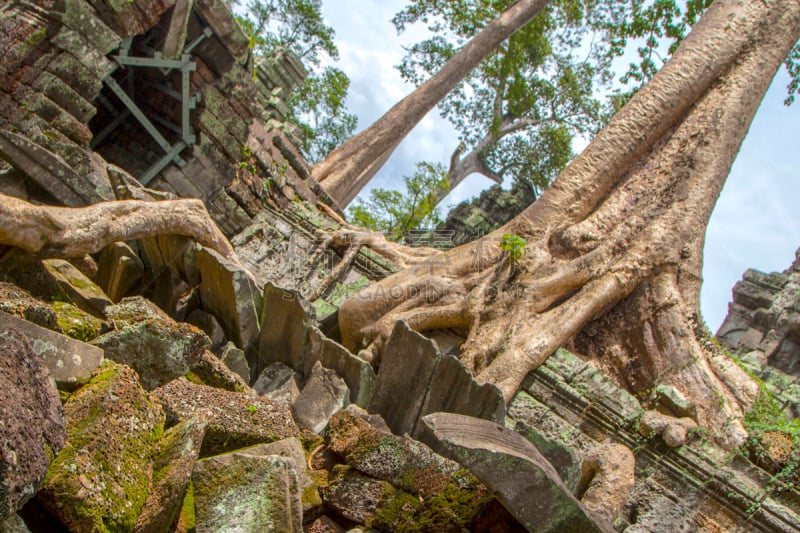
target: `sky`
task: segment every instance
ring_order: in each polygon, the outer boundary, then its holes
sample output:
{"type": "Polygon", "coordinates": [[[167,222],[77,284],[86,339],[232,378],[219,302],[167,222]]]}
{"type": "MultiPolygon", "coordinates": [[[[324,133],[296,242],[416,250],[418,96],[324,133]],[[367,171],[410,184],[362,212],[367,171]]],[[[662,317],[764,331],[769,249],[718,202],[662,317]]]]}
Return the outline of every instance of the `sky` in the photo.
{"type": "MultiPolygon", "coordinates": [[[[797,156],[800,149],[800,101],[789,108],[783,105],[789,78],[783,68],[776,77],[753,122],[713,213],[707,229],[701,297],[701,311],[709,328],[715,332],[725,317],[733,286],[748,267],[768,272],[782,271],[790,266],[800,242],[800,174],[797,156]]],[[[358,117],[358,130],[366,128],[413,88],[402,80],[395,66],[401,62],[406,47],[426,37],[423,28],[411,28],[398,37],[390,19],[407,3],[401,0],[323,0],[323,15],[327,23],[335,29],[340,58],[337,64],[350,78],[351,82],[347,103],[350,111],[358,117]]],[[[396,188],[404,176],[411,176],[417,161],[438,161],[446,164],[457,144],[457,133],[434,110],[413,130],[362,194],[367,194],[371,187],[396,188]]],[[[463,181],[440,205],[447,207],[477,195],[493,184],[488,179],[475,175],[463,181]]]]}

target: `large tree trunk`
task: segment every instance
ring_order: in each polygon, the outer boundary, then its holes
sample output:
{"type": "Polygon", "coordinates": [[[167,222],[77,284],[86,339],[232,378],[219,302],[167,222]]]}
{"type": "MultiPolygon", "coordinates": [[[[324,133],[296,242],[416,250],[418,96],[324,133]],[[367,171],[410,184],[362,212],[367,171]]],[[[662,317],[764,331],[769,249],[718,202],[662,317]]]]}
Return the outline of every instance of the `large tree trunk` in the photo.
{"type": "Polygon", "coordinates": [[[397,273],[346,301],[339,313],[344,344],[375,361],[395,319],[404,318],[418,331],[452,327],[468,331],[460,356],[481,381],[496,383],[509,400],[526,374],[541,363],[558,347],[570,344],[612,372],[632,391],[643,391],[659,383],[670,384],[696,403],[701,424],[726,434],[731,445],[741,442],[744,432],[737,419],[753,397],[755,385],[704,342],[704,328],[697,325],[704,234],[708,219],[754,114],[777,69],[800,34],[800,0],[764,3],[760,0],[717,0],[657,76],[640,91],[533,205],[506,226],[483,239],[432,258],[418,266],[397,273]],[[510,232],[527,240],[526,254],[517,260],[498,246],[501,236],[510,232]]]}
{"type": "Polygon", "coordinates": [[[518,0],[503,14],[488,25],[444,65],[442,69],[412,93],[399,102],[371,126],[343,143],[313,168],[312,174],[339,207],[345,208],[376,173],[403,139],[429,111],[502,42],[536,16],[550,0],[518,0]]]}

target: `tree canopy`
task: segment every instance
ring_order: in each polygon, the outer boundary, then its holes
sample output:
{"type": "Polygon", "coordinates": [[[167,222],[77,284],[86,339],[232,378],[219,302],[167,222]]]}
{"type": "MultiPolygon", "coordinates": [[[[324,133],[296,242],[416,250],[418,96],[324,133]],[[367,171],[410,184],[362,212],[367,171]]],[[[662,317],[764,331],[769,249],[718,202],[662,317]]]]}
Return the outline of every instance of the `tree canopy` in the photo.
{"type": "Polygon", "coordinates": [[[416,228],[427,228],[436,227],[441,221],[437,203],[436,191],[449,188],[446,170],[442,164],[419,162],[413,175],[404,177],[405,190],[382,189],[376,188],[371,190],[367,199],[359,197],[348,210],[350,220],[355,224],[382,232],[388,240],[399,241],[406,237],[416,228]]]}
{"type": "MultiPolygon", "coordinates": [[[[324,59],[336,60],[339,56],[334,40],[335,32],[323,19],[321,11],[322,0],[251,0],[237,9],[239,22],[250,37],[254,53],[261,57],[267,57],[282,49],[291,51],[299,57],[310,72],[305,84],[292,95],[290,102],[291,119],[299,126],[302,136],[304,154],[312,162],[320,161],[335,147],[352,135],[357,123],[356,116],[347,111],[345,102],[349,85],[349,78],[342,70],[325,63],[324,59]]],[[[237,5],[239,0],[233,0],[232,4],[237,5]]]]}
{"type": "MultiPolygon", "coordinates": [[[[573,157],[572,140],[576,135],[590,140],[599,127],[662,67],[709,5],[711,0],[659,0],[655,2],[605,0],[592,3],[569,0],[553,2],[535,19],[506,40],[439,103],[440,114],[458,130],[460,142],[451,155],[447,184],[452,188],[474,172],[500,183],[506,178],[523,182],[538,197],[573,157]],[[625,67],[618,58],[623,56],[637,57],[625,67]],[[609,97],[601,102],[602,91],[609,97]]],[[[433,0],[413,0],[392,19],[398,33],[415,24],[424,24],[432,36],[411,46],[398,68],[404,79],[418,85],[439,69],[468,39],[510,5],[510,1],[468,0],[441,2],[433,0]]],[[[800,50],[796,45],[785,62],[792,79],[786,103],[791,103],[800,86],[800,50]]],[[[372,219],[361,217],[373,230],[391,223],[375,211],[372,219]]],[[[439,201],[449,192],[448,187],[434,191],[439,201]]],[[[388,196],[391,189],[377,189],[369,194],[388,196]]]]}

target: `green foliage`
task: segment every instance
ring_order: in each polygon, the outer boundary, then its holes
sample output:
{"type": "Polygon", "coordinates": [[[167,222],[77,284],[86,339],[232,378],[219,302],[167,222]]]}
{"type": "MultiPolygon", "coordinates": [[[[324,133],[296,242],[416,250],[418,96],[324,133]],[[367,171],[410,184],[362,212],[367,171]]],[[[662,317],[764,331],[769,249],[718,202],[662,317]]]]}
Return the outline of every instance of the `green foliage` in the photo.
{"type": "MultiPolygon", "coordinates": [[[[321,12],[321,0],[250,0],[244,8],[236,11],[241,14],[236,18],[251,40],[251,47],[257,56],[268,57],[281,47],[296,53],[306,64],[320,65],[320,55],[324,54],[334,59],[338,59],[338,51],[334,42],[335,31],[324,23],[321,12]]],[[[239,1],[233,0],[232,5],[238,5],[239,1]]]]}
{"type": "Polygon", "coordinates": [[[501,249],[509,255],[513,261],[519,260],[526,252],[526,243],[525,239],[517,235],[516,234],[504,234],[499,244],[501,249]]]}
{"type": "Polygon", "coordinates": [[[436,189],[448,189],[449,185],[444,167],[440,164],[420,162],[413,176],[404,178],[406,192],[378,188],[371,190],[368,199],[358,198],[348,210],[348,216],[355,224],[381,232],[390,240],[399,241],[408,235],[413,229],[423,227],[434,227],[441,222],[439,213],[436,207],[436,189]]]}
{"type": "Polygon", "coordinates": [[[357,125],[356,116],[347,112],[345,103],[350,81],[345,72],[333,67],[328,67],[319,73],[309,77],[304,84],[293,93],[290,104],[293,119],[303,133],[303,152],[311,163],[322,161],[328,153],[352,135],[357,125]]]}
{"type": "MultiPolygon", "coordinates": [[[[458,129],[464,148],[478,152],[487,173],[500,178],[509,176],[529,184],[536,194],[546,187],[572,157],[571,140],[574,135],[592,135],[602,124],[602,106],[594,96],[595,84],[605,78],[608,60],[591,49],[590,59],[573,57],[573,52],[591,28],[587,24],[590,8],[577,2],[554,2],[541,14],[503,43],[459,84],[439,105],[440,113],[458,129]]],[[[415,0],[393,18],[393,22],[400,33],[415,23],[424,23],[434,36],[412,46],[398,68],[405,79],[419,85],[441,67],[466,42],[513,3],[509,0],[461,0],[450,2],[431,0],[415,0]]]]}
{"type": "Polygon", "coordinates": [[[768,391],[765,385],[761,384],[757,398],[751,410],[746,413],[743,423],[750,435],[744,452],[756,464],[773,474],[767,487],[768,493],[800,487],[800,420],[786,415],[777,401],[768,391]]]}
{"type": "MultiPolygon", "coordinates": [[[[311,163],[323,160],[327,153],[352,134],[356,126],[356,117],[344,109],[350,79],[340,70],[329,66],[322,68],[322,58],[326,56],[335,60],[340,56],[334,42],[334,29],[324,23],[321,12],[322,0],[250,0],[247,5],[236,11],[240,13],[237,19],[249,37],[253,53],[258,57],[268,57],[282,50],[288,50],[296,54],[309,70],[309,75],[304,84],[294,92],[289,103],[291,120],[299,127],[303,137],[303,152],[311,163]]],[[[238,1],[232,0],[232,4],[237,6],[238,1]]]]}

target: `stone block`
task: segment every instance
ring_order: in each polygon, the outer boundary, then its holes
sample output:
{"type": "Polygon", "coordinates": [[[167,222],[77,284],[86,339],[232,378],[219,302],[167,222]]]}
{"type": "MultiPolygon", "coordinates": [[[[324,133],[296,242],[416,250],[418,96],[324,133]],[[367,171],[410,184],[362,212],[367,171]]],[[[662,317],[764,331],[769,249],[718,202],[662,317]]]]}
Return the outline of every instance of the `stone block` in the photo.
{"type": "Polygon", "coordinates": [[[128,292],[142,277],[144,273],[144,265],[136,252],[128,245],[120,242],[109,245],[101,252],[98,267],[98,272],[95,281],[114,303],[120,301],[128,292]]]}
{"type": "Polygon", "coordinates": [[[13,329],[18,331],[28,338],[33,352],[42,360],[59,388],[71,390],[88,381],[91,377],[93,371],[102,363],[104,355],[101,349],[38,326],[32,323],[0,311],[0,329],[9,330],[13,329]]]}
{"type": "Polygon", "coordinates": [[[59,259],[48,259],[43,261],[44,266],[55,282],[74,305],[93,315],[102,316],[105,308],[112,303],[108,296],[93,282],[69,262],[59,259]]]}
{"type": "Polygon", "coordinates": [[[470,470],[490,489],[494,491],[498,500],[529,531],[577,531],[588,532],[597,531],[612,532],[613,528],[592,516],[561,481],[556,471],[530,442],[515,432],[491,422],[460,415],[445,413],[436,413],[422,417],[423,428],[419,438],[437,452],[459,463],[470,470]]]}
{"type": "Polygon", "coordinates": [[[300,393],[297,375],[294,370],[282,363],[276,362],[264,369],[259,376],[253,385],[253,389],[256,393],[280,404],[288,408],[292,406],[295,402],[300,393]]]}
{"type": "Polygon", "coordinates": [[[178,378],[157,389],[152,393],[163,403],[169,425],[199,416],[208,423],[208,425],[200,455],[205,456],[222,453],[257,444],[273,442],[285,438],[297,436],[299,432],[288,409],[250,392],[232,392],[208,386],[192,383],[183,378],[178,378]]]}
{"type": "Polygon", "coordinates": [[[228,342],[222,351],[220,359],[230,370],[240,376],[245,383],[250,383],[250,369],[244,352],[233,345],[233,343],[228,342]]]}
{"type": "Polygon", "coordinates": [[[435,412],[445,412],[462,414],[501,423],[505,415],[505,402],[501,392],[496,386],[490,383],[479,384],[461,361],[454,356],[443,356],[439,360],[431,378],[429,389],[420,413],[420,417],[435,412]]]}
{"type": "Polygon", "coordinates": [[[126,366],[110,362],[102,366],[89,383],[74,393],[63,405],[68,437],[67,445],[57,456],[37,497],[47,510],[71,531],[131,531],[145,502],[152,474],[152,463],[164,426],[164,414],[159,403],[142,389],[134,371],[126,366]]]}
{"type": "Polygon", "coordinates": [[[344,380],[350,391],[350,402],[363,407],[368,404],[375,378],[375,373],[370,364],[352,354],[343,346],[328,338],[317,328],[312,326],[308,328],[307,337],[306,352],[304,358],[305,369],[304,374],[308,375],[316,362],[320,362],[323,367],[333,370],[344,380]]]}
{"type": "Polygon", "coordinates": [[[191,379],[198,380],[203,384],[222,389],[235,392],[241,392],[248,389],[248,383],[244,380],[236,373],[231,370],[215,355],[206,349],[201,355],[199,360],[191,369],[192,375],[191,379]]]}
{"type": "Polygon", "coordinates": [[[39,299],[32,297],[28,292],[13,284],[4,282],[0,282],[0,310],[53,331],[60,331],[60,327],[58,323],[58,318],[52,306],[39,299]]]}
{"type": "MultiPolygon", "coordinates": [[[[194,309],[188,316],[186,321],[204,331],[211,341],[210,350],[215,352],[221,349],[226,342],[226,338],[224,330],[215,316],[208,313],[201,309],[194,309]]],[[[228,341],[230,345],[237,349],[234,344],[228,341]]]]}
{"type": "Polygon", "coordinates": [[[103,349],[106,358],[125,364],[135,369],[140,376],[141,384],[146,390],[151,390],[167,382],[187,374],[198,361],[209,343],[208,338],[198,329],[186,323],[176,323],[170,319],[161,321],[149,320],[135,323],[107,333],[93,340],[92,344],[103,349]]]}
{"type": "Polygon", "coordinates": [[[260,335],[258,341],[258,363],[256,367],[258,371],[275,362],[281,362],[299,372],[304,372],[304,361],[306,338],[306,323],[308,319],[307,307],[296,293],[282,289],[271,284],[267,283],[264,289],[263,304],[261,308],[262,324],[260,335]]]}
{"type": "Polygon", "coordinates": [[[35,354],[29,341],[24,334],[5,324],[0,333],[0,427],[0,477],[0,525],[14,514],[34,495],[45,478],[51,459],[63,448],[66,438],[62,409],[56,389],[52,385],[47,368],[35,354]]]}
{"type": "Polygon", "coordinates": [[[134,531],[141,532],[151,531],[156,532],[169,531],[177,516],[190,481],[193,468],[198,458],[206,427],[204,423],[196,420],[187,420],[167,430],[159,443],[159,452],[154,459],[153,468],[153,483],[137,520],[134,531]]]}
{"type": "Polygon", "coordinates": [[[431,379],[441,356],[433,341],[412,330],[403,319],[396,323],[392,333],[384,348],[372,395],[367,407],[367,411],[381,414],[394,433],[400,435],[413,433],[426,398],[431,379]]]}
{"type": "Polygon", "coordinates": [[[326,427],[331,416],[345,407],[349,401],[350,392],[344,381],[332,370],[323,368],[318,360],[312,369],[307,381],[292,407],[292,411],[296,420],[302,425],[319,434],[326,427]]]}
{"type": "Polygon", "coordinates": [[[295,461],[291,458],[272,455],[268,456],[251,455],[245,450],[200,460],[192,473],[197,533],[209,533],[221,531],[236,531],[251,533],[271,531],[291,533],[302,533],[302,516],[301,493],[298,482],[295,461]]]}
{"type": "Polygon", "coordinates": [[[203,309],[216,317],[224,330],[227,338],[248,354],[248,359],[252,361],[255,344],[259,336],[259,310],[261,306],[261,294],[251,274],[241,266],[231,263],[212,250],[201,248],[196,255],[197,266],[200,273],[201,282],[199,288],[203,309]]]}

